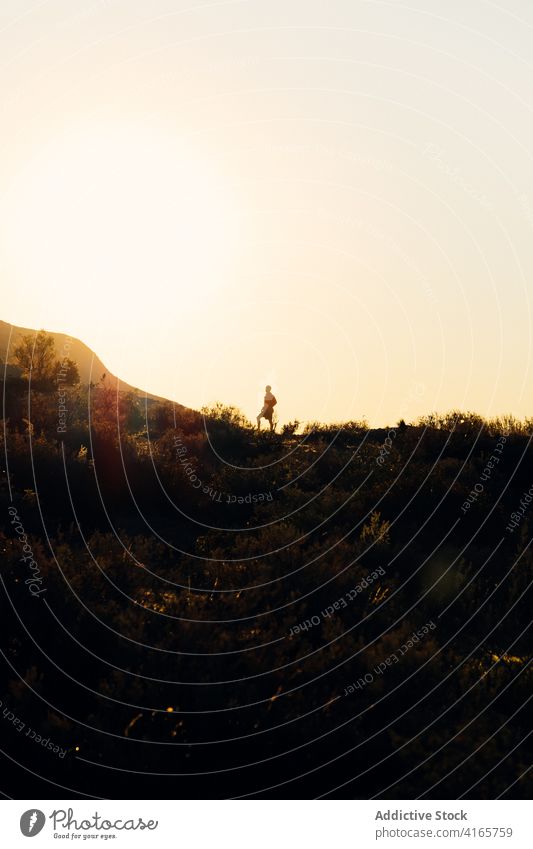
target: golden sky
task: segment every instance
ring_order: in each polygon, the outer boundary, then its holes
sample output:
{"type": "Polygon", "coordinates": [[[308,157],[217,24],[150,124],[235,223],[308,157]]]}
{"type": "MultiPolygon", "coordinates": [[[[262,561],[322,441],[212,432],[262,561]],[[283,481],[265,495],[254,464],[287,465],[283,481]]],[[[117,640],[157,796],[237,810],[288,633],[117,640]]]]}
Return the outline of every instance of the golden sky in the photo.
{"type": "Polygon", "coordinates": [[[51,0],[45,3],[5,0],[0,5],[0,239],[1,319],[22,325],[66,332],[82,339],[125,381],[197,408],[221,399],[255,416],[266,382],[274,386],[280,419],[337,421],[363,417],[381,425],[435,410],[470,409],[488,415],[506,412],[531,416],[531,283],[533,268],[533,108],[531,84],[533,9],[529,3],[427,0],[418,3],[296,0],[266,0],[218,3],[120,0],[51,0]]]}

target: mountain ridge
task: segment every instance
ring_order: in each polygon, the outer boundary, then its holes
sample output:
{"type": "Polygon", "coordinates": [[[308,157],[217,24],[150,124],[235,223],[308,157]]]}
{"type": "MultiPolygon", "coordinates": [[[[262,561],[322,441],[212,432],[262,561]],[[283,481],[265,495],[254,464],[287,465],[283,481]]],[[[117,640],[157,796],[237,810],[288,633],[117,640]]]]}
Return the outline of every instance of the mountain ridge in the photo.
{"type": "MultiPolygon", "coordinates": [[[[56,355],[59,360],[67,356],[77,363],[82,384],[96,383],[105,375],[110,385],[119,387],[119,391],[139,393],[151,400],[164,401],[169,400],[162,397],[130,385],[112,373],[94,351],[83,341],[67,333],[51,331],[41,328],[54,339],[56,355]]],[[[22,327],[0,320],[0,364],[7,370],[7,374],[15,375],[19,371],[14,362],[13,351],[19,340],[20,336],[30,334],[35,335],[40,331],[33,328],[22,327]]],[[[170,402],[175,403],[180,407],[184,406],[176,402],[170,402]]]]}

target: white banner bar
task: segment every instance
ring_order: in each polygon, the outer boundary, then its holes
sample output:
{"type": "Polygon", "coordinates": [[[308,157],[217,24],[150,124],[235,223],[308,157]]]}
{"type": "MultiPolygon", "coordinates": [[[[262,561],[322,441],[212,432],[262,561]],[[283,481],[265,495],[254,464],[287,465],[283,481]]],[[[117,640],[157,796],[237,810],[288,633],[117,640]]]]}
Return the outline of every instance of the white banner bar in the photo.
{"type": "Polygon", "coordinates": [[[490,846],[499,849],[531,849],[533,842],[530,819],[531,803],[523,801],[367,801],[363,800],[329,801],[199,801],[108,801],[14,801],[3,801],[0,807],[2,846],[28,846],[28,838],[36,837],[35,847],[67,844],[132,847],[187,847],[215,847],[219,849],[300,849],[323,849],[327,847],[408,847],[412,849],[443,849],[447,847],[490,846]]]}

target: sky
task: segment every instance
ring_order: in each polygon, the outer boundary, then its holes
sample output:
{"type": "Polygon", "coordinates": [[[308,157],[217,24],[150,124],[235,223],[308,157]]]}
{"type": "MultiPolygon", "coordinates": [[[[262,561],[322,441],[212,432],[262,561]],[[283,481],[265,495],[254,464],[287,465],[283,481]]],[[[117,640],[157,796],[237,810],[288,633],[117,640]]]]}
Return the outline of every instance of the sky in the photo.
{"type": "Polygon", "coordinates": [[[414,0],[408,3],[361,0],[253,0],[198,2],[192,0],[1,0],[0,13],[0,318],[18,325],[66,332],[85,341],[114,373],[131,384],[195,408],[221,401],[255,417],[267,382],[277,396],[279,420],[341,422],[365,417],[373,425],[386,425],[434,411],[471,410],[487,415],[531,416],[533,225],[533,6],[521,0],[414,0]]]}

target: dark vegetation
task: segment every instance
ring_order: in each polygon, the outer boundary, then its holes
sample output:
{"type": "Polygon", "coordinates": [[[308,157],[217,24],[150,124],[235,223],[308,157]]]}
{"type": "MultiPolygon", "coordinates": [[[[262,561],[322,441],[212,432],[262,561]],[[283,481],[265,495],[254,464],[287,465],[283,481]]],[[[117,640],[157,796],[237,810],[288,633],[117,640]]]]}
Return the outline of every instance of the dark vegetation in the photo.
{"type": "Polygon", "coordinates": [[[208,798],[258,794],[267,797],[419,797],[526,798],[530,792],[531,668],[530,611],[532,504],[511,532],[507,526],[533,482],[530,439],[532,421],[486,420],[468,412],[433,417],[388,429],[369,429],[364,422],[308,426],[299,435],[291,424],[280,434],[256,434],[238,410],[220,406],[199,413],[100,384],[81,386],[73,369],[66,384],[66,430],[58,433],[58,394],[52,357],[43,375],[10,374],[6,381],[1,453],[2,707],[69,752],[63,759],[16,731],[11,720],[0,715],[2,758],[16,798],[50,798],[87,795],[120,798],[208,798]],[[35,597],[29,590],[20,527],[26,534],[44,591],[35,597]],[[386,664],[415,631],[431,621],[437,625],[394,663],[386,664]],[[320,613],[359,585],[355,598],[326,617],[320,613]],[[379,568],[378,576],[361,589],[361,581],[379,568]],[[20,528],[16,533],[9,507],[16,509],[20,528]]]}

